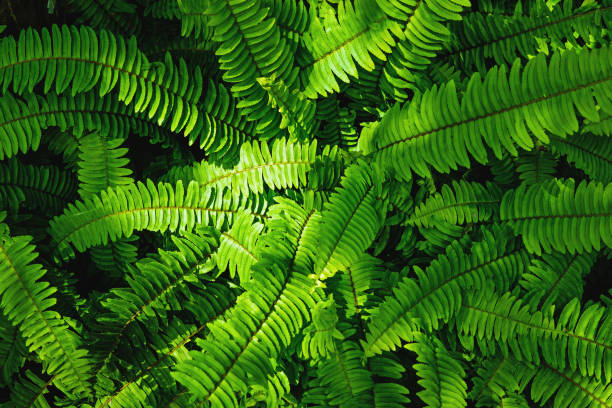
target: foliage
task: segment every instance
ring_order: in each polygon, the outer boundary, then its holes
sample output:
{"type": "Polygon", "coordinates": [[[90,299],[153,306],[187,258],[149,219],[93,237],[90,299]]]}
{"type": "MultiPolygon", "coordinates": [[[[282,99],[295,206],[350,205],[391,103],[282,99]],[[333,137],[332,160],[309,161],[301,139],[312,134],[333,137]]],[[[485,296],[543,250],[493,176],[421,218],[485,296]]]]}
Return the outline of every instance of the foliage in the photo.
{"type": "Polygon", "coordinates": [[[451,0],[65,0],[20,7],[9,1],[0,2],[0,408],[57,407],[212,407],[216,408],[261,407],[612,407],[612,400],[612,148],[612,3],[608,0],[523,0],[518,2],[451,0]]]}

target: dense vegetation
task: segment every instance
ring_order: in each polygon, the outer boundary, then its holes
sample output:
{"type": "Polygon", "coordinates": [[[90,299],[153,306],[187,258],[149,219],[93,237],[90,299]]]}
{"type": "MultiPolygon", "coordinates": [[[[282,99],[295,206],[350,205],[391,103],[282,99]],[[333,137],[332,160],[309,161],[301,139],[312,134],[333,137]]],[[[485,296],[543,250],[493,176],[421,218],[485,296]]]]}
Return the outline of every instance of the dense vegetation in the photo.
{"type": "Polygon", "coordinates": [[[0,407],[467,407],[612,407],[612,90],[612,2],[540,0],[518,2],[449,0],[5,0],[0,2],[0,391],[0,407]]]}

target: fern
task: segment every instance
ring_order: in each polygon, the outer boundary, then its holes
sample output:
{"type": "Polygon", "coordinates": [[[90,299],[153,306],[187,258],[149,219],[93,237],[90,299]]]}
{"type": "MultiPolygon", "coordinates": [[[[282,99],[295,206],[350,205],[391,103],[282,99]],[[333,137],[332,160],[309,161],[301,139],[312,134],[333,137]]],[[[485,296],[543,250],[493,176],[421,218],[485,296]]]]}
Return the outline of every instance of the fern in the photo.
{"type": "Polygon", "coordinates": [[[612,403],[611,303],[608,274],[612,255],[612,100],[611,1],[534,0],[517,2],[450,0],[77,0],[34,2],[18,8],[13,0],[0,4],[0,267],[0,407],[167,408],[409,407],[609,407],[612,403]]]}

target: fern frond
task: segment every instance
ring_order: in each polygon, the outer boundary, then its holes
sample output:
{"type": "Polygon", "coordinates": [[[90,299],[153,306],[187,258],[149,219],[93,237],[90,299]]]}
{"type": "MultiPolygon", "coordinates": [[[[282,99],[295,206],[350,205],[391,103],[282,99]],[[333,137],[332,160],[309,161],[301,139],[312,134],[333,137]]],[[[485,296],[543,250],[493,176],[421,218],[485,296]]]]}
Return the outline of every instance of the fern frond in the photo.
{"type": "Polygon", "coordinates": [[[315,262],[313,276],[317,279],[324,280],[334,275],[337,271],[345,269],[355,262],[371,244],[382,225],[385,215],[385,211],[379,204],[376,198],[379,194],[381,174],[364,163],[358,163],[346,169],[345,175],[342,181],[342,187],[330,196],[329,203],[325,205],[322,214],[321,236],[318,251],[318,256],[315,262]]]}
{"type": "Polygon", "coordinates": [[[421,378],[418,382],[424,389],[416,394],[425,402],[427,408],[462,408],[466,406],[467,386],[464,378],[466,373],[462,366],[450,352],[446,349],[441,341],[434,337],[422,335],[416,336],[416,342],[408,344],[404,347],[417,353],[417,363],[413,366],[416,370],[417,375],[421,378]]]}
{"type": "Polygon", "coordinates": [[[546,309],[553,304],[561,308],[572,299],[582,297],[584,283],[584,276],[590,272],[596,257],[592,254],[586,253],[582,254],[578,253],[573,255],[556,252],[549,254],[543,254],[541,260],[533,259],[529,267],[529,272],[522,274],[520,284],[527,292],[524,297],[532,299],[542,305],[541,309],[546,309]]]}
{"type": "Polygon", "coordinates": [[[240,211],[249,211],[249,205],[259,205],[246,197],[235,197],[223,191],[200,188],[197,182],[191,181],[186,190],[180,180],[173,186],[167,183],[160,183],[156,186],[150,179],[145,184],[141,182],[102,191],[100,195],[93,196],[69,205],[64,214],[51,220],[49,232],[53,238],[56,249],[62,257],[73,257],[73,246],[79,253],[90,247],[108,243],[109,239],[113,241],[121,237],[129,237],[134,231],[145,230],[164,232],[169,231],[191,231],[197,223],[212,223],[219,227],[240,211]]]}
{"type": "Polygon", "coordinates": [[[134,263],[137,259],[138,246],[133,244],[139,239],[135,234],[128,238],[121,238],[105,246],[91,248],[89,252],[92,260],[98,269],[105,272],[114,277],[121,277],[127,270],[128,266],[134,263]]]}
{"type": "Polygon", "coordinates": [[[338,9],[338,18],[323,21],[315,17],[311,18],[310,28],[303,38],[307,54],[300,63],[302,81],[304,85],[304,94],[310,98],[315,98],[319,94],[325,97],[328,93],[339,92],[340,89],[336,77],[348,84],[350,76],[357,77],[357,69],[354,61],[368,71],[375,69],[371,54],[381,59],[385,60],[385,54],[390,52],[396,42],[391,33],[402,35],[399,23],[389,19],[375,0],[358,0],[354,2],[342,0],[338,9]]]}
{"type": "Polygon", "coordinates": [[[552,153],[548,150],[536,143],[534,150],[526,152],[520,152],[518,157],[515,161],[516,170],[519,179],[523,184],[530,185],[544,182],[553,178],[556,172],[555,167],[558,163],[552,153]]]}
{"type": "Polygon", "coordinates": [[[450,61],[456,66],[466,69],[476,68],[481,73],[486,72],[485,64],[486,58],[493,58],[497,65],[511,64],[518,56],[525,60],[540,52],[547,54],[553,51],[579,48],[578,39],[591,43],[602,42],[601,32],[612,20],[612,7],[588,3],[584,6],[573,8],[571,3],[565,2],[563,6],[558,4],[550,10],[547,6],[535,11],[529,16],[507,16],[499,14],[469,13],[461,24],[451,25],[453,35],[450,41],[445,44],[446,51],[440,55],[440,59],[450,61]]]}
{"type": "Polygon", "coordinates": [[[0,314],[0,360],[3,364],[0,369],[0,386],[4,387],[12,382],[11,377],[23,367],[27,352],[24,339],[19,332],[18,328],[13,325],[4,314],[0,314]]]}
{"type": "Polygon", "coordinates": [[[79,186],[79,194],[82,199],[111,187],[124,186],[134,182],[131,176],[132,172],[129,168],[124,167],[129,163],[129,159],[124,157],[128,149],[124,147],[120,147],[125,140],[120,138],[114,139],[107,139],[99,134],[93,133],[80,139],[78,170],[79,186]]]}
{"type": "Polygon", "coordinates": [[[486,187],[479,183],[462,181],[452,181],[452,187],[446,184],[441,187],[441,191],[433,195],[414,209],[414,215],[408,221],[411,225],[427,227],[434,227],[439,220],[454,224],[466,224],[477,223],[489,220],[496,214],[503,193],[495,184],[487,183],[486,187]]]}
{"type": "Polygon", "coordinates": [[[556,323],[552,316],[552,309],[534,312],[519,299],[508,292],[502,295],[491,291],[483,290],[478,292],[471,292],[466,295],[456,320],[458,330],[470,337],[495,341],[504,355],[508,355],[508,347],[518,359],[539,364],[542,359],[555,368],[562,370],[568,367],[572,370],[579,369],[581,375],[595,378],[605,384],[609,383],[612,378],[612,357],[609,331],[612,318],[609,309],[597,304],[591,304],[581,312],[578,300],[574,298],[562,309],[556,323]]]}
{"type": "Polygon", "coordinates": [[[516,145],[526,150],[534,149],[534,141],[528,132],[528,128],[542,143],[549,143],[548,131],[562,138],[579,130],[576,108],[580,116],[596,121],[600,117],[595,105],[609,106],[612,93],[608,92],[612,82],[612,49],[606,47],[590,51],[554,53],[548,65],[545,58],[541,53],[526,64],[521,74],[519,60],[515,61],[508,75],[505,66],[493,67],[482,81],[477,73],[470,80],[466,92],[460,102],[453,80],[439,87],[435,86],[423,94],[417,93],[410,103],[401,108],[397,105],[387,112],[379,123],[363,129],[359,143],[360,150],[388,169],[394,169],[401,178],[410,178],[410,169],[425,177],[430,173],[429,166],[440,172],[446,173],[460,165],[466,167],[470,166],[468,153],[481,163],[486,164],[488,160],[485,145],[491,148],[497,158],[501,158],[504,151],[517,155],[516,145]],[[585,68],[580,76],[572,76],[581,61],[585,68]]]}
{"type": "Polygon", "coordinates": [[[612,384],[603,384],[595,380],[583,377],[579,373],[568,370],[559,370],[546,364],[538,370],[531,386],[531,397],[536,403],[545,404],[554,394],[554,406],[561,408],[609,407],[612,402],[612,384]]]}
{"type": "Polygon", "coordinates": [[[128,35],[138,34],[141,29],[141,20],[137,18],[135,5],[125,0],[67,0],[66,5],[68,9],[78,15],[76,19],[75,23],[80,25],[85,24],[99,29],[103,29],[128,35]]]}
{"type": "Polygon", "coordinates": [[[237,405],[236,392],[246,393],[247,375],[251,384],[267,385],[267,374],[272,372],[271,362],[289,343],[291,339],[309,318],[310,310],[314,308],[314,282],[307,277],[312,267],[315,235],[320,216],[313,210],[307,214],[305,209],[287,199],[279,198],[279,204],[270,208],[269,233],[260,239],[259,245],[266,249],[257,263],[252,266],[253,279],[245,286],[246,292],[238,298],[235,308],[225,321],[215,322],[210,328],[211,334],[201,345],[204,352],[191,352],[192,359],[177,365],[172,375],[196,396],[202,405],[208,402],[218,407],[233,407],[237,405]]]}
{"type": "Polygon", "coordinates": [[[283,118],[279,126],[283,129],[288,127],[289,133],[292,138],[301,141],[309,139],[316,125],[314,119],[316,106],[314,102],[306,99],[301,95],[297,93],[292,93],[282,81],[278,81],[273,78],[265,77],[256,79],[260,85],[269,95],[269,104],[274,108],[278,109],[283,118]]]}
{"type": "Polygon", "coordinates": [[[31,263],[37,256],[34,246],[30,244],[31,237],[25,236],[12,237],[4,236],[0,248],[0,293],[2,297],[2,307],[9,320],[20,329],[29,350],[37,353],[43,362],[45,371],[54,377],[54,384],[67,394],[87,396],[91,393],[89,358],[85,349],[81,348],[80,339],[69,327],[60,315],[49,308],[56,302],[52,295],[56,290],[47,283],[40,280],[46,272],[41,265],[31,263]]]}
{"type": "Polygon", "coordinates": [[[197,120],[198,112],[196,105],[202,92],[202,74],[197,68],[190,73],[184,61],[180,60],[178,66],[173,63],[168,53],[164,62],[153,65],[149,63],[145,55],[139,51],[134,36],[127,40],[103,30],[98,34],[88,27],[60,26],[53,25],[50,32],[46,27],[39,32],[30,28],[22,31],[17,42],[13,37],[0,38],[0,55],[5,56],[0,65],[0,85],[4,95],[11,84],[14,93],[20,94],[33,91],[34,86],[44,81],[44,93],[48,92],[54,84],[56,93],[60,94],[69,88],[72,96],[98,86],[100,97],[119,87],[118,99],[126,104],[134,103],[135,112],[147,112],[148,117],[162,123],[167,120],[172,131],[183,131],[189,135],[197,120]]]}
{"type": "Polygon", "coordinates": [[[574,179],[560,180],[554,179],[550,181],[530,186],[524,184],[513,190],[509,190],[502,199],[500,210],[501,221],[508,221],[515,233],[520,234],[527,250],[537,254],[554,250],[573,254],[577,252],[599,250],[602,244],[612,248],[612,184],[603,185],[598,182],[580,182],[576,187],[574,179]]]}
{"type": "Polygon", "coordinates": [[[15,383],[11,395],[11,400],[8,404],[4,405],[8,408],[51,408],[44,395],[50,393],[49,387],[55,379],[54,375],[46,381],[42,379],[36,374],[30,370],[26,370],[25,376],[15,383]]]}
{"type": "Polygon", "coordinates": [[[583,171],[592,179],[601,181],[606,184],[612,182],[612,138],[606,137],[600,137],[589,134],[583,134],[574,136],[568,139],[564,139],[552,136],[550,145],[551,149],[557,153],[566,156],[567,161],[583,171]]]}
{"type": "Polygon", "coordinates": [[[602,114],[599,121],[594,121],[585,123],[581,130],[581,134],[587,133],[591,133],[598,136],[608,136],[612,135],[612,114],[606,113],[608,114],[602,114]]]}
{"type": "Polygon", "coordinates": [[[492,279],[499,290],[507,290],[523,271],[528,263],[526,254],[510,237],[507,230],[493,230],[489,231],[485,230],[483,240],[473,244],[469,254],[465,254],[461,245],[456,240],[447,248],[446,253],[435,259],[425,271],[415,265],[414,269],[418,279],[404,278],[393,292],[393,296],[388,296],[373,314],[368,325],[369,331],[363,344],[366,355],[374,355],[386,350],[394,350],[403,341],[412,341],[416,332],[422,327],[428,332],[438,329],[440,320],[446,322],[460,311],[463,296],[462,292],[470,288],[482,289],[492,279]]]}
{"type": "Polygon", "coordinates": [[[471,400],[476,401],[476,407],[489,406],[501,402],[506,397],[516,392],[522,392],[532,378],[537,370],[517,360],[511,356],[497,356],[487,358],[483,363],[481,367],[477,369],[477,376],[475,376],[473,382],[474,384],[468,396],[471,400]]]}
{"type": "Polygon", "coordinates": [[[259,236],[262,232],[264,225],[253,221],[255,217],[251,214],[239,214],[234,219],[231,228],[226,232],[221,233],[220,238],[220,245],[215,257],[218,268],[220,272],[225,271],[229,267],[230,278],[234,278],[237,272],[239,278],[239,282],[243,284],[247,282],[251,279],[251,266],[258,261],[255,250],[259,236]]]}
{"type": "Polygon", "coordinates": [[[32,209],[38,208],[44,210],[51,214],[57,213],[69,202],[75,197],[76,187],[74,176],[53,166],[38,166],[21,164],[16,158],[0,163],[0,208],[17,211],[21,206],[32,209]]]}

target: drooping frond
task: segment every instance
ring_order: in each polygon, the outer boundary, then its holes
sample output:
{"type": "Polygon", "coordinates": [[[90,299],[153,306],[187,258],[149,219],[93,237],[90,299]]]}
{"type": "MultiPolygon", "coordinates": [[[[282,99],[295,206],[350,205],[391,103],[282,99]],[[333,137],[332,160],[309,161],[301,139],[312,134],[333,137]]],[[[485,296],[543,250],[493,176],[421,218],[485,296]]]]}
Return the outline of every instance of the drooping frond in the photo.
{"type": "Polygon", "coordinates": [[[573,255],[556,252],[548,254],[543,254],[541,259],[533,259],[529,267],[529,272],[522,274],[520,284],[527,292],[524,297],[533,300],[542,305],[541,309],[546,309],[554,303],[557,307],[564,307],[572,298],[582,298],[584,282],[584,277],[591,269],[595,261],[594,254],[585,253],[583,254],[577,253],[573,255]]]}
{"type": "Polygon", "coordinates": [[[112,139],[107,139],[99,134],[93,133],[80,139],[78,170],[79,186],[79,194],[82,199],[111,187],[130,185],[134,182],[131,176],[132,172],[129,168],[125,167],[129,162],[128,158],[123,157],[127,152],[127,148],[121,146],[125,140],[120,138],[112,139]]]}
{"type": "Polygon", "coordinates": [[[411,169],[423,176],[430,174],[429,165],[439,172],[447,173],[459,166],[470,167],[469,155],[484,165],[488,160],[485,145],[500,159],[505,150],[516,156],[518,152],[516,145],[526,150],[534,149],[534,141],[528,130],[542,143],[549,143],[548,132],[563,138],[578,131],[578,116],[596,121],[600,118],[595,104],[606,110],[610,107],[612,79],[612,48],[604,47],[592,51],[554,53],[548,64],[542,53],[530,60],[521,72],[521,63],[517,59],[508,73],[505,66],[492,67],[482,81],[479,74],[472,75],[465,93],[460,101],[454,81],[434,87],[422,94],[416,93],[412,101],[401,107],[397,104],[377,123],[363,129],[359,142],[360,150],[388,169],[394,169],[403,178],[408,178],[411,169]],[[584,68],[579,76],[573,76],[579,65],[584,68]]]}
{"type": "Polygon", "coordinates": [[[408,221],[411,225],[427,227],[435,226],[440,219],[452,224],[465,224],[476,223],[489,220],[495,216],[501,199],[502,192],[497,186],[491,183],[487,183],[486,187],[479,183],[462,181],[453,181],[452,187],[446,184],[441,187],[441,191],[433,195],[414,209],[414,214],[408,221]]]}
{"type": "Polygon", "coordinates": [[[211,189],[200,188],[195,181],[190,182],[186,190],[180,180],[173,186],[167,183],[160,183],[156,186],[150,179],[145,184],[141,182],[102,191],[100,195],[91,196],[69,205],[64,214],[51,220],[49,232],[53,238],[56,249],[63,258],[74,256],[73,246],[79,253],[90,247],[108,243],[122,237],[129,237],[135,231],[145,230],[162,232],[169,231],[191,231],[197,223],[212,223],[219,226],[240,211],[251,211],[249,206],[259,204],[249,200],[249,197],[238,197],[211,189]]]}
{"type": "Polygon", "coordinates": [[[588,182],[584,180],[576,186],[574,179],[560,180],[553,180],[529,186],[522,184],[517,189],[507,191],[502,199],[500,210],[501,221],[508,221],[515,232],[521,235],[527,250],[538,254],[554,250],[573,254],[577,252],[599,250],[603,245],[612,246],[612,184],[603,185],[598,182],[588,182]]]}
{"type": "Polygon", "coordinates": [[[296,89],[297,72],[290,49],[285,39],[281,37],[279,28],[274,18],[269,15],[269,9],[262,6],[261,1],[229,0],[221,0],[209,3],[205,13],[210,16],[209,24],[214,30],[213,41],[219,44],[216,53],[219,57],[220,68],[226,72],[223,77],[225,81],[232,83],[232,93],[241,100],[238,105],[251,120],[260,120],[259,126],[274,135],[279,132],[280,114],[267,106],[267,94],[257,82],[257,78],[275,76],[291,89],[296,89]]]}
{"type": "Polygon", "coordinates": [[[562,370],[557,369],[545,363],[538,371],[532,382],[531,389],[531,399],[537,403],[544,404],[551,399],[554,401],[554,406],[560,408],[571,408],[608,407],[612,404],[612,384],[603,384],[596,380],[583,377],[577,372],[568,369],[562,370]]]}
{"type": "Polygon", "coordinates": [[[580,302],[576,299],[571,300],[561,311],[557,320],[552,317],[552,309],[533,312],[530,307],[509,292],[500,295],[491,289],[466,294],[456,321],[458,330],[471,338],[482,340],[495,342],[506,356],[511,349],[517,359],[539,364],[541,360],[562,371],[567,367],[572,370],[579,370],[580,374],[586,377],[593,377],[607,385],[612,379],[612,346],[609,333],[612,316],[610,309],[594,303],[580,311],[580,302]]]}
{"type": "Polygon", "coordinates": [[[429,337],[421,334],[416,337],[416,342],[408,344],[404,347],[416,353],[418,363],[414,365],[417,375],[421,378],[418,382],[424,389],[416,394],[425,402],[427,408],[466,408],[467,386],[465,379],[465,371],[462,366],[450,352],[446,349],[441,341],[434,337],[429,337]]]}
{"type": "Polygon", "coordinates": [[[518,56],[525,60],[539,52],[548,54],[553,51],[579,47],[578,38],[590,45],[602,40],[602,29],[612,22],[612,7],[598,5],[593,2],[574,8],[571,2],[563,2],[563,5],[557,3],[552,9],[541,7],[533,11],[530,16],[517,15],[509,16],[499,14],[469,13],[462,22],[451,26],[453,35],[449,42],[445,44],[446,51],[440,55],[441,60],[450,60],[455,66],[467,69],[475,68],[482,73],[486,72],[485,64],[486,58],[493,58],[497,65],[511,64],[518,56]]]}
{"type": "Polygon", "coordinates": [[[135,38],[125,39],[103,30],[98,34],[88,27],[62,26],[53,25],[50,31],[45,27],[39,32],[30,28],[22,31],[17,41],[12,37],[0,38],[0,55],[4,56],[0,66],[0,86],[4,95],[10,86],[15,94],[33,91],[34,86],[44,81],[44,93],[53,87],[58,95],[70,88],[71,96],[98,87],[99,96],[104,96],[115,88],[119,88],[118,99],[126,104],[134,103],[135,112],[146,112],[149,118],[153,118],[160,124],[167,120],[172,131],[183,131],[188,135],[197,122],[198,112],[196,105],[202,92],[202,77],[199,69],[189,70],[182,59],[176,67],[168,55],[163,63],[150,64],[144,54],[138,50],[135,38]]]}
{"type": "Polygon", "coordinates": [[[25,357],[27,353],[24,340],[17,327],[13,325],[4,314],[0,314],[0,359],[3,363],[0,369],[0,386],[6,386],[12,382],[12,376],[19,371],[25,362],[25,357]]]}
{"type": "Polygon", "coordinates": [[[56,214],[69,202],[75,198],[76,188],[76,183],[73,175],[54,166],[37,166],[24,164],[15,159],[0,163],[0,208],[16,211],[21,207],[32,209],[41,209],[56,214]]]}
{"type": "Polygon", "coordinates": [[[56,290],[46,282],[40,280],[46,272],[40,264],[31,263],[38,257],[34,246],[30,244],[31,237],[25,236],[10,237],[4,234],[0,248],[0,294],[2,298],[1,306],[10,321],[19,328],[29,350],[36,353],[43,362],[43,367],[48,374],[54,376],[54,384],[69,395],[79,395],[86,396],[91,393],[91,369],[86,350],[81,347],[81,341],[59,314],[50,308],[56,301],[52,296],[56,290]]]}
{"type": "Polygon", "coordinates": [[[378,4],[389,16],[400,22],[405,38],[401,38],[383,63],[380,75],[380,88],[391,97],[400,100],[405,100],[407,95],[405,90],[415,87],[414,83],[419,82],[420,78],[415,74],[428,68],[432,60],[450,38],[450,32],[446,24],[450,21],[462,20],[461,13],[464,7],[470,7],[470,0],[379,0],[378,4]]]}
{"type": "Polygon", "coordinates": [[[247,376],[250,383],[267,384],[267,375],[272,371],[271,362],[289,343],[305,321],[310,320],[310,312],[314,307],[314,281],[307,276],[312,267],[312,260],[318,228],[319,216],[314,210],[309,212],[289,200],[280,198],[276,206],[271,207],[268,233],[261,238],[258,245],[265,251],[251,269],[253,278],[245,286],[246,292],[238,298],[236,305],[225,321],[215,322],[210,328],[211,334],[201,345],[203,352],[190,352],[192,359],[177,365],[172,375],[203,403],[210,402],[213,406],[226,407],[237,406],[236,393],[245,393],[247,376]]]}
{"type": "Polygon", "coordinates": [[[602,182],[606,184],[612,182],[612,138],[606,137],[595,136],[591,134],[584,134],[565,139],[553,136],[551,140],[550,146],[552,150],[562,155],[566,156],[568,162],[585,172],[591,178],[602,182]]]}
{"type": "Polygon", "coordinates": [[[433,261],[425,271],[415,265],[414,269],[418,279],[404,278],[393,291],[393,296],[387,297],[378,309],[374,311],[368,325],[368,333],[363,344],[366,355],[377,354],[387,350],[394,350],[403,341],[412,341],[421,327],[428,332],[439,328],[439,319],[448,322],[460,309],[464,291],[470,288],[483,289],[492,279],[499,290],[507,290],[527,266],[527,255],[509,235],[507,230],[484,231],[484,239],[473,244],[469,254],[464,253],[462,246],[456,241],[447,248],[446,252],[433,261]]]}

